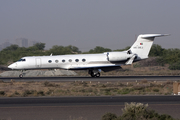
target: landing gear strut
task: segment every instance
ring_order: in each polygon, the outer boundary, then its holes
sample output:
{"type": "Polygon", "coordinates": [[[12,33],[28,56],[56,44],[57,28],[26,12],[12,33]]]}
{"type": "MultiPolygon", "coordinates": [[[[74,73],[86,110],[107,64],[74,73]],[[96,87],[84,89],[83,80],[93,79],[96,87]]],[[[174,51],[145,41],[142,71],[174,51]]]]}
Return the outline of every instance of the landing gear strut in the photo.
{"type": "Polygon", "coordinates": [[[100,72],[97,70],[89,70],[88,72],[91,76],[92,77],[100,77],[100,72]]]}
{"type": "Polygon", "coordinates": [[[20,73],[19,78],[23,78],[23,70],[21,70],[21,75],[20,73]]]}

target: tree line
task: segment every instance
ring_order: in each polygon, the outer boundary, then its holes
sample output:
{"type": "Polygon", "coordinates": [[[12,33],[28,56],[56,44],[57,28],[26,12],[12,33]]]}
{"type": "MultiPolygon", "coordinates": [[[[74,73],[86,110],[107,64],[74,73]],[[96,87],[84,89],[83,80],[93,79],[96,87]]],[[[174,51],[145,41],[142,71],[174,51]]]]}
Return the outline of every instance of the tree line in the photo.
{"type": "Polygon", "coordinates": [[[151,49],[150,52],[149,56],[154,57],[158,57],[156,58],[158,63],[160,64],[158,65],[162,65],[169,64],[169,69],[174,70],[180,70],[180,49],[176,48],[165,49],[160,46],[161,45],[154,44],[151,49]]]}
{"type": "MultiPolygon", "coordinates": [[[[27,56],[40,56],[53,54],[54,55],[76,54],[86,54],[99,53],[115,51],[120,51],[127,50],[131,47],[129,46],[125,47],[127,48],[122,49],[112,50],[108,48],[100,47],[102,46],[97,46],[93,49],[91,49],[87,52],[84,52],[80,51],[78,47],[70,45],[68,46],[60,46],[56,45],[49,49],[50,50],[45,50],[45,43],[36,43],[35,45],[27,48],[23,47],[19,47],[18,45],[12,45],[0,51],[0,65],[7,65],[18,60],[22,57],[27,56]]],[[[152,48],[151,48],[149,56],[152,57],[156,57],[157,60],[160,66],[161,65],[169,64],[169,69],[174,70],[180,70],[180,49],[176,48],[167,49],[163,48],[159,45],[155,44],[153,44],[152,48]]]]}

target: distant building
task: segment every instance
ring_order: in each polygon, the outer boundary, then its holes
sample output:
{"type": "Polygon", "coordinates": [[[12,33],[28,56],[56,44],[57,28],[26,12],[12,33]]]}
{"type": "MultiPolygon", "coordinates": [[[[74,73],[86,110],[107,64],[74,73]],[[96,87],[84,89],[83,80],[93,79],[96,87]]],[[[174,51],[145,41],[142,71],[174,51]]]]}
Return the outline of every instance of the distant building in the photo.
{"type": "Polygon", "coordinates": [[[33,46],[37,43],[39,42],[35,41],[29,41],[28,44],[29,48],[31,46],[33,46]]]}
{"type": "Polygon", "coordinates": [[[0,50],[1,50],[9,46],[11,46],[11,43],[7,42],[4,42],[4,43],[0,45],[0,50]]]}
{"type": "Polygon", "coordinates": [[[16,40],[16,44],[20,47],[28,47],[28,39],[24,38],[19,38],[17,39],[16,40]]]}
{"type": "MultiPolygon", "coordinates": [[[[35,41],[30,41],[26,38],[18,38],[15,40],[15,44],[16,44],[20,47],[26,47],[26,48],[34,45],[39,42],[35,41]]],[[[5,42],[1,44],[0,45],[0,51],[5,48],[12,45],[10,42],[5,42]]]]}

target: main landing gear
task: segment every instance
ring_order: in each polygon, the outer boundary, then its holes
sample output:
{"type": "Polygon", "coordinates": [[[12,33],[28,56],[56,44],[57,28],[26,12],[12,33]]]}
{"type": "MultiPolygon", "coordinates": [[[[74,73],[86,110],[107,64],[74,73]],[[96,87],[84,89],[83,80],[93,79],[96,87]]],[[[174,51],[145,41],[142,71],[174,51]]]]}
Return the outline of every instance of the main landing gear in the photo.
{"type": "Polygon", "coordinates": [[[99,70],[89,70],[88,72],[91,76],[92,77],[100,77],[100,73],[99,70]]]}

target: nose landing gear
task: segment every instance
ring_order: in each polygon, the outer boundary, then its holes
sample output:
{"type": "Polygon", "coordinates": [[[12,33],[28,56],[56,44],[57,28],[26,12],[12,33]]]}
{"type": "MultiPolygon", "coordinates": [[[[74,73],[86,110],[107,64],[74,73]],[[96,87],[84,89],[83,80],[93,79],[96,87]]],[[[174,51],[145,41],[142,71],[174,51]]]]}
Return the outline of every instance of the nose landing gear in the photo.
{"type": "Polygon", "coordinates": [[[20,73],[19,78],[23,78],[23,70],[21,70],[21,75],[20,73]]]}
{"type": "Polygon", "coordinates": [[[23,74],[21,74],[20,73],[19,78],[23,78],[23,74]]]}

